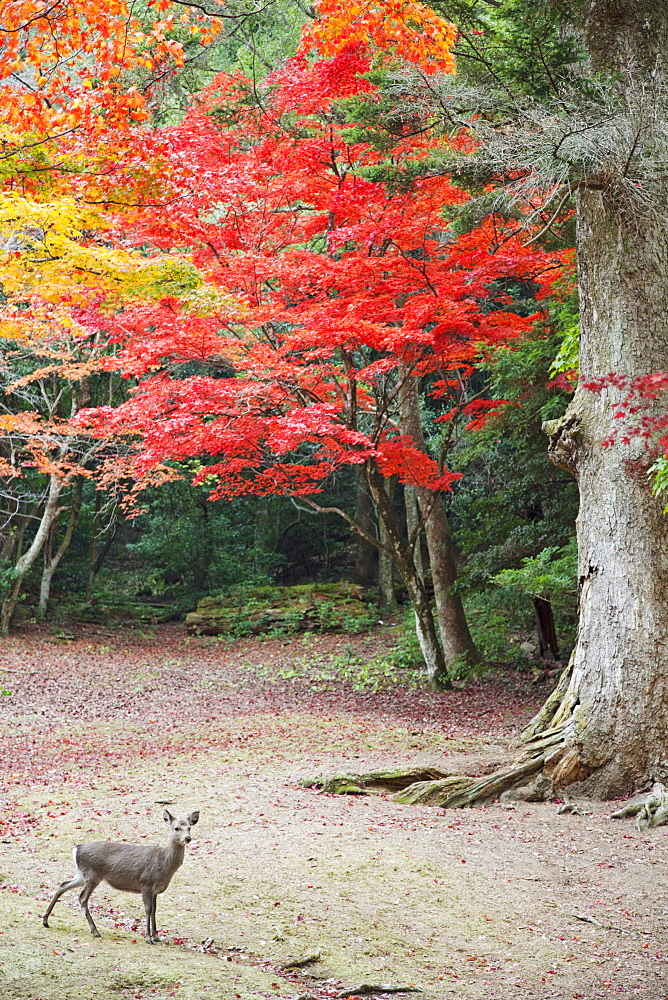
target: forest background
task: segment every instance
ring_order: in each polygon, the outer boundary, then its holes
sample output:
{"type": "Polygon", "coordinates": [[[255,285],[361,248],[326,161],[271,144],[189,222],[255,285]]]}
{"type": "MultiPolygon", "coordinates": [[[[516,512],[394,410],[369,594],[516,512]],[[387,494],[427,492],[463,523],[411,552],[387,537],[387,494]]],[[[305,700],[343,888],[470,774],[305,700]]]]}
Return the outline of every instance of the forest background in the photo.
{"type": "Polygon", "coordinates": [[[0,201],[3,412],[0,416],[3,523],[2,769],[0,978],[7,996],[259,997],[357,995],[420,984],[435,996],[656,996],[665,992],[666,940],[660,850],[668,809],[668,542],[661,493],[668,481],[665,392],[668,369],[668,9],[647,0],[477,0],[238,3],[12,0],[0,13],[0,201]],[[153,838],[164,803],[203,813],[179,882],[159,901],[170,947],[139,949],[131,902],[99,888],[97,911],[104,939],[83,943],[75,902],[59,904],[50,931],[40,920],[74,840],[153,838]],[[226,618],[238,642],[187,634],[179,620],[201,598],[193,632],[226,618]],[[526,655],[563,671],[537,671],[540,685],[503,666],[526,655]],[[607,799],[634,797],[612,816],[638,821],[612,823],[607,799]],[[393,626],[396,599],[407,612],[403,638],[393,626]]]}
{"type": "MultiPolygon", "coordinates": [[[[113,20],[102,29],[93,5],[70,25],[55,11],[30,25],[68,48],[60,61],[47,48],[4,51],[6,105],[4,150],[3,470],[1,563],[4,630],[14,618],[45,617],[61,630],[70,620],[165,620],[192,610],[201,596],[228,592],[242,605],[258,585],[351,580],[370,589],[382,617],[413,594],[388,554],[369,542],[388,542],[377,499],[359,471],[365,448],[387,446],[382,486],[426,589],[438,588],[419,490],[450,472],[443,497],[454,545],[445,584],[465,608],[464,637],[448,657],[450,674],[460,678],[498,662],[569,658],[577,615],[575,520],[578,493],[571,475],[548,460],[542,424],[565,412],[577,363],[577,297],[573,288],[571,208],[499,203],[500,178],[465,166],[471,151],[463,123],[406,105],[409,67],[448,76],[451,36],[421,51],[411,27],[375,39],[344,38],[345,44],[322,41],[318,77],[296,53],[313,13],[301,3],[279,0],[256,9],[230,3],[209,17],[187,4],[181,13],[147,4],[117,66],[110,63],[113,20]],[[252,328],[258,344],[276,350],[276,333],[306,314],[286,315],[285,286],[303,297],[322,300],[307,318],[312,336],[331,339],[330,367],[359,369],[329,372],[344,393],[364,379],[373,398],[360,422],[335,419],[366,438],[352,443],[328,426],[285,431],[272,460],[260,426],[271,410],[256,406],[235,485],[211,493],[221,454],[231,466],[229,441],[194,445],[195,429],[175,453],[154,444],[154,459],[138,468],[135,443],[149,410],[132,386],[163,374],[189,388],[200,378],[228,382],[240,394],[239,344],[252,328]],[[410,272],[437,246],[441,272],[459,273],[459,284],[436,289],[451,315],[428,312],[421,294],[433,278],[423,269],[421,289],[410,272]],[[352,203],[334,245],[330,219],[346,170],[378,211],[373,220],[352,203]],[[233,279],[210,275],[223,250],[208,240],[223,206],[248,228],[237,245],[223,238],[233,279]],[[234,201],[205,168],[220,138],[237,142],[234,201]],[[326,180],[312,169],[314,147],[335,124],[346,163],[326,180]],[[323,269],[338,261],[337,307],[345,300],[348,345],[333,335],[334,293],[312,269],[318,256],[323,269]],[[71,420],[79,410],[106,405],[97,436],[71,420]],[[264,292],[249,306],[249,268],[258,266],[258,249],[264,254],[264,292]],[[439,321],[447,326],[448,345],[425,344],[406,330],[435,330],[439,321]],[[251,182],[247,152],[260,149],[264,174],[251,182]],[[250,447],[274,478],[258,488],[250,447]],[[264,190],[261,213],[250,210],[272,170],[282,189],[264,190]],[[372,317],[383,326],[352,340],[352,327],[372,317]],[[315,442],[337,435],[337,454],[317,454],[315,442]],[[100,32],[82,57],[76,30],[100,32]],[[396,448],[409,434],[425,459],[396,448]],[[268,213],[292,226],[262,230],[268,213]],[[270,301],[272,281],[284,283],[280,303],[270,301]],[[190,251],[197,241],[210,247],[209,260],[190,251]],[[384,259],[398,246],[405,270],[384,259]],[[388,350],[387,329],[402,327],[388,350]],[[274,127],[273,149],[260,144],[274,127]]],[[[489,40],[520,92],[542,94],[553,74],[578,65],[577,46],[547,14],[537,30],[528,28],[521,3],[500,13],[491,5],[468,12],[464,38],[489,40]]],[[[291,413],[311,390],[305,347],[283,340],[281,363],[301,350],[301,370],[288,376],[299,388],[288,408],[273,400],[275,415],[291,413]]],[[[457,50],[459,80],[474,87],[487,72],[461,39],[457,50]]],[[[404,666],[420,662],[420,649],[408,639],[402,643],[404,666]]],[[[243,361],[265,394],[269,382],[243,361]]],[[[241,615],[236,634],[252,626],[241,615]]],[[[268,391],[285,393],[286,378],[268,391]]],[[[204,407],[201,424],[214,421],[204,407]]]]}

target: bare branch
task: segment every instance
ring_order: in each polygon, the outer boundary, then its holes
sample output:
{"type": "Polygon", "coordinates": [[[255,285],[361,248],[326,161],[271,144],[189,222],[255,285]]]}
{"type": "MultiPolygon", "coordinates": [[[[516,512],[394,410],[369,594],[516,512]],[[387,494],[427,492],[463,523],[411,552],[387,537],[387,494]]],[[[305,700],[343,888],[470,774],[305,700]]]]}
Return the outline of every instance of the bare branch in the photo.
{"type": "Polygon", "coordinates": [[[5,34],[10,34],[19,33],[25,30],[33,23],[39,20],[48,19],[48,15],[61,4],[62,0],[56,0],[50,7],[43,11],[34,15],[34,16],[24,23],[16,28],[6,28],[0,27],[0,33],[5,34]]]}

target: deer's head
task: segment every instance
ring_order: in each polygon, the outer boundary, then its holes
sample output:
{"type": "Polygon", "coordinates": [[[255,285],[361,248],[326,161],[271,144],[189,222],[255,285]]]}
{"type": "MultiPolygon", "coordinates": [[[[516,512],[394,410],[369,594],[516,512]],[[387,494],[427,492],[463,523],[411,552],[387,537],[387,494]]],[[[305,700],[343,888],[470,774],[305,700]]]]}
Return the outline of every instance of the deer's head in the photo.
{"type": "Polygon", "coordinates": [[[199,821],[199,812],[195,811],[191,813],[184,819],[175,818],[166,808],[163,813],[163,817],[166,823],[169,824],[173,841],[181,846],[191,842],[190,829],[199,821]]]}

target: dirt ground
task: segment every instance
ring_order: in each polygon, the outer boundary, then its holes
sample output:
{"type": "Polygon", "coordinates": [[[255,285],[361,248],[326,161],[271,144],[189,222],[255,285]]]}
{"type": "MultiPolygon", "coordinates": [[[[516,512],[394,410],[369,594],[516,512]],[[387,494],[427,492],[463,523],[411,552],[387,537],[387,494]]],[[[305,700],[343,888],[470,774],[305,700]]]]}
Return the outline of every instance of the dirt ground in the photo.
{"type": "Polygon", "coordinates": [[[638,834],[632,821],[610,821],[608,804],[584,805],[582,815],[558,815],[556,804],[523,804],[459,811],[400,805],[389,796],[338,797],[300,787],[305,776],[415,764],[479,774],[507,758],[507,743],[546,693],[515,677],[481,681],[462,691],[438,693],[394,686],[368,693],[324,677],[314,668],[334,657],[371,657],[391,641],[390,630],[354,638],[337,636],[226,642],[187,638],[178,625],[136,633],[90,628],[75,635],[27,628],[0,646],[0,733],[0,1000],[84,1000],[131,997],[140,1000],[257,1000],[277,997],[325,999],[362,984],[419,987],[425,999],[592,998],[626,995],[654,1000],[668,997],[667,827],[638,834]],[[91,939],[73,891],[60,899],[45,930],[39,918],[57,883],[72,874],[71,846],[90,838],[165,843],[163,802],[176,814],[202,811],[183,865],[158,903],[158,921],[165,943],[151,947],[144,942],[141,899],[99,886],[91,908],[103,938],[91,939]],[[299,969],[282,969],[286,961],[315,957],[299,969]]]}

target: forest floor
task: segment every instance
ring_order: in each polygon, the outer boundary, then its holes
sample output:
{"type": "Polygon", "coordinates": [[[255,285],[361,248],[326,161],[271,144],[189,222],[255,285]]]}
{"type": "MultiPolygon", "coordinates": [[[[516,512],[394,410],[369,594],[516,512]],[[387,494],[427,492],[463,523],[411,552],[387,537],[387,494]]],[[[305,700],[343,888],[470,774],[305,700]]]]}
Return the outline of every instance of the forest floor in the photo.
{"type": "Polygon", "coordinates": [[[656,1000],[668,997],[668,828],[638,834],[631,820],[610,821],[608,804],[585,805],[581,815],[558,815],[555,803],[502,805],[459,811],[397,804],[390,796],[343,797],[319,793],[298,784],[306,776],[420,765],[476,774],[509,759],[507,744],[546,694],[516,673],[480,680],[463,690],[441,693],[394,685],[368,692],[328,678],[322,664],[370,659],[394,640],[390,628],[359,636],[311,636],[230,642],[186,637],[181,626],[169,625],[140,632],[88,627],[68,633],[26,626],[0,648],[0,743],[0,999],[5,1000],[164,1000],[251,1000],[306,997],[325,1000],[361,984],[420,987],[425,1000],[592,998],[626,995],[656,1000]],[[144,942],[141,898],[99,886],[91,908],[103,938],[91,939],[74,891],[60,899],[45,930],[39,920],[56,885],[72,874],[71,845],[94,838],[164,843],[163,802],[177,815],[202,811],[183,865],[157,905],[165,943],[151,947],[144,942]],[[300,969],[282,970],[286,961],[320,955],[300,969]]]}

